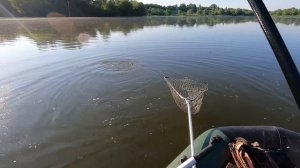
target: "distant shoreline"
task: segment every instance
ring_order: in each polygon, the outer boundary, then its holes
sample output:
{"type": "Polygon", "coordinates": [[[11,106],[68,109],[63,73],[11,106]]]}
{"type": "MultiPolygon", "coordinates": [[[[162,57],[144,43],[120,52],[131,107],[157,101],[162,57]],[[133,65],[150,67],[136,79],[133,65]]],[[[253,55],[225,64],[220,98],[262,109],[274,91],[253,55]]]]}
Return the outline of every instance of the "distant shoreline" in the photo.
{"type": "MultiPolygon", "coordinates": [[[[105,0],[107,1],[99,0],[87,1],[75,0],[77,1],[66,0],[62,1],[44,0],[39,3],[35,3],[35,1],[17,0],[2,0],[0,7],[0,17],[65,17],[63,16],[70,17],[127,17],[150,16],[221,16],[253,16],[253,11],[249,9],[235,8],[224,8],[220,7],[215,4],[208,6],[197,5],[192,3],[188,4],[183,3],[179,5],[174,5],[164,6],[156,4],[146,4],[133,0],[105,0]]],[[[296,8],[290,8],[286,9],[281,9],[270,11],[270,14],[278,16],[300,16],[300,9],[296,8]]]]}
{"type": "MultiPolygon", "coordinates": [[[[236,16],[226,15],[189,15],[183,16],[185,15],[171,16],[158,16],[152,15],[154,16],[111,16],[109,17],[105,16],[101,17],[97,16],[93,17],[89,16],[73,17],[44,17],[40,16],[34,17],[28,17],[24,16],[18,17],[1,17],[0,15],[0,19],[5,19],[9,20],[20,19],[40,19],[63,18],[80,19],[87,19],[91,18],[91,19],[95,18],[108,19],[127,18],[140,18],[157,17],[191,17],[195,18],[200,17],[238,17],[255,17],[254,15],[246,16],[240,15],[236,16]]],[[[270,15],[274,18],[299,18],[300,20],[300,16],[296,16],[284,15],[285,16],[270,15]]]]}

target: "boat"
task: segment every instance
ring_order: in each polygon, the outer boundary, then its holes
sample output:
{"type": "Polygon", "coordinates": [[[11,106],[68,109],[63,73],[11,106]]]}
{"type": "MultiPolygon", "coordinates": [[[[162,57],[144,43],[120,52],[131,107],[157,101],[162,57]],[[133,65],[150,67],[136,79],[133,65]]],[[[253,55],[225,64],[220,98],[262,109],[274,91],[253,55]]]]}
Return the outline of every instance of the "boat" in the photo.
{"type": "MultiPolygon", "coordinates": [[[[232,157],[230,149],[229,144],[235,141],[237,137],[242,137],[249,142],[256,142],[260,148],[266,151],[266,152],[275,162],[278,167],[289,168],[300,167],[300,133],[294,132],[283,128],[272,126],[229,126],[227,127],[221,127],[207,130],[199,136],[194,140],[195,148],[195,153],[196,167],[212,168],[216,168],[225,167],[232,161],[232,157]]],[[[190,145],[184,150],[166,167],[170,168],[177,167],[186,161],[190,157],[190,145]]]]}
{"type": "MultiPolygon", "coordinates": [[[[278,168],[289,168],[300,167],[300,133],[292,131],[287,129],[274,126],[228,126],[209,129],[203,133],[194,140],[193,138],[191,114],[189,112],[189,117],[190,145],[179,154],[167,167],[172,168],[176,167],[181,168],[197,167],[212,168],[218,168],[222,167],[231,168],[257,168],[261,167],[266,168],[278,168]]],[[[248,0],[251,7],[268,40],[271,47],[292,92],[299,109],[300,109],[300,76],[296,66],[280,34],[265,5],[262,0],[248,0]]],[[[190,100],[186,99],[188,106],[189,106],[190,100]]]]}

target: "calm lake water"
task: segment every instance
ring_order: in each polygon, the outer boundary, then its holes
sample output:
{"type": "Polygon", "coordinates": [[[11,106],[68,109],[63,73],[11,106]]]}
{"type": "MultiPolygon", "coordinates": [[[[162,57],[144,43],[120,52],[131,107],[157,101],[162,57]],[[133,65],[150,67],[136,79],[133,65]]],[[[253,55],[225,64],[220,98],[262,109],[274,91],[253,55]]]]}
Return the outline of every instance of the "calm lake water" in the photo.
{"type": "MultiPolygon", "coordinates": [[[[0,167],[141,167],[165,167],[189,144],[187,121],[187,115],[176,106],[163,79],[165,75],[177,78],[188,77],[197,81],[208,82],[209,88],[205,95],[201,112],[193,116],[195,136],[212,127],[235,125],[274,125],[300,131],[300,115],[284,77],[268,43],[263,34],[260,27],[253,17],[148,17],[140,18],[68,18],[16,19],[0,19],[0,167]]],[[[299,69],[300,67],[300,18],[276,18],[277,25],[299,69]]]]}

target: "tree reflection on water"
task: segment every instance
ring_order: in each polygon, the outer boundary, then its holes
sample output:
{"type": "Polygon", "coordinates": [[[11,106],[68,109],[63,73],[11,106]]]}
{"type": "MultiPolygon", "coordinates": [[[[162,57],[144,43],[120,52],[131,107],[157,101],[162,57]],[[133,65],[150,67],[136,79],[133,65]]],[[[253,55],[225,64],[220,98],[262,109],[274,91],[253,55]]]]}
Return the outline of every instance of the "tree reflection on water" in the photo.
{"type": "MultiPolygon", "coordinates": [[[[122,32],[125,36],[130,33],[146,27],[152,27],[164,25],[170,26],[189,27],[198,26],[202,25],[206,26],[213,27],[219,24],[236,24],[257,21],[254,17],[248,16],[250,17],[212,16],[205,16],[201,17],[144,17],[122,18],[68,18],[64,17],[50,18],[42,18],[0,19],[0,44],[5,42],[14,41],[18,38],[23,36],[33,40],[40,49],[52,47],[56,47],[58,45],[68,49],[81,48],[86,43],[90,42],[91,39],[96,38],[100,35],[104,39],[109,39],[112,32],[122,32]]],[[[292,24],[298,26],[300,25],[300,18],[294,17],[275,17],[274,20],[276,23],[280,23],[288,25],[292,24]]]]}

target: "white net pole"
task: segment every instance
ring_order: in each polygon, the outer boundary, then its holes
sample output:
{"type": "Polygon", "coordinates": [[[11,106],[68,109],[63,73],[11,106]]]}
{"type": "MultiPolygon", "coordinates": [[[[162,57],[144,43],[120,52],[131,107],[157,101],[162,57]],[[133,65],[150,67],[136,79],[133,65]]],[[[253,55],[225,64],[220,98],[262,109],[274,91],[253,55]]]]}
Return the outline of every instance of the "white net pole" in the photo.
{"type": "Polygon", "coordinates": [[[195,156],[194,155],[194,140],[193,131],[192,116],[190,101],[191,100],[187,100],[186,98],[186,100],[188,111],[189,130],[190,138],[191,153],[191,157],[195,156]]]}

